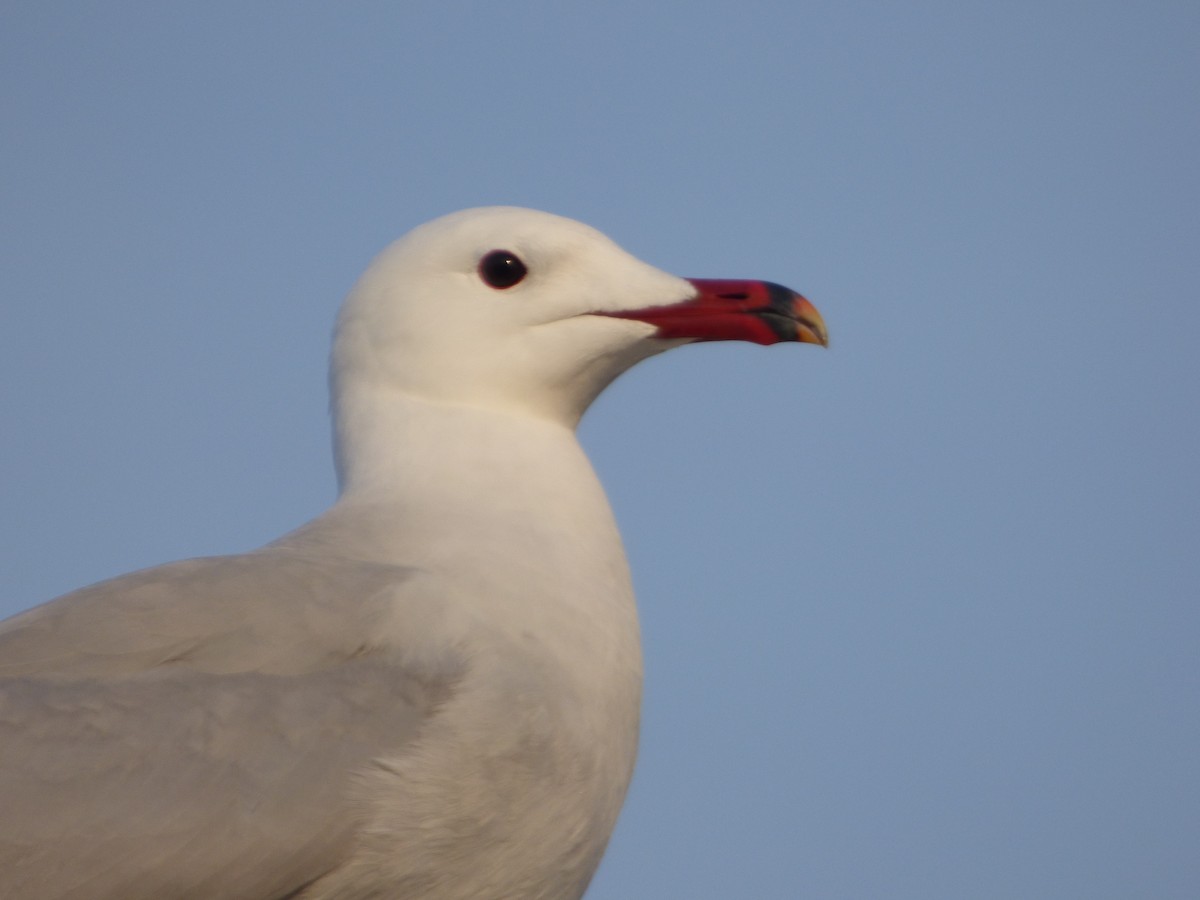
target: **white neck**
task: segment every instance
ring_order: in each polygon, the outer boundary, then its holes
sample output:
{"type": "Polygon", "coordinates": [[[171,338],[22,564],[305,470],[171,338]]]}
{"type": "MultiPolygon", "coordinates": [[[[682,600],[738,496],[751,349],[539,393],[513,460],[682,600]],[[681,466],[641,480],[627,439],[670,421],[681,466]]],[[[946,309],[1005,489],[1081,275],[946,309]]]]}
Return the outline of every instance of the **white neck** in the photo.
{"type": "Polygon", "coordinates": [[[551,421],[504,412],[423,401],[378,385],[359,386],[339,392],[336,419],[342,495],[328,512],[278,543],[384,563],[413,566],[452,587],[466,605],[506,630],[555,629],[564,648],[578,642],[623,645],[638,654],[636,611],[622,544],[606,497],[571,428],[551,421]]]}
{"type": "Polygon", "coordinates": [[[511,538],[526,529],[549,539],[563,533],[593,532],[596,536],[616,534],[607,500],[570,426],[518,413],[425,401],[375,385],[342,391],[336,410],[336,452],[341,490],[338,506],[388,506],[427,532],[445,526],[448,533],[437,536],[443,541],[468,530],[479,537],[511,538]]]}

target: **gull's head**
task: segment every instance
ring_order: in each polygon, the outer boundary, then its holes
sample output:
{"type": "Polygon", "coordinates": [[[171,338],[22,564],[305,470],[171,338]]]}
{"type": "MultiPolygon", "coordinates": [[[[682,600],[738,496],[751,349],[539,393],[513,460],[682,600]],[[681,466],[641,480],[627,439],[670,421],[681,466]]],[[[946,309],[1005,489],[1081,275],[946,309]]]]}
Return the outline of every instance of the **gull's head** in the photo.
{"type": "Polygon", "coordinates": [[[636,259],[598,231],[569,219],[528,209],[498,207],[465,210],[422,225],[381,252],[347,298],[339,317],[333,355],[334,403],[346,392],[365,387],[396,391],[424,401],[481,407],[547,418],[573,425],[600,391],[629,366],[668,347],[693,340],[744,339],[766,344],[786,339],[825,344],[824,327],[814,309],[798,295],[767,282],[699,281],[672,276],[636,259]]]}

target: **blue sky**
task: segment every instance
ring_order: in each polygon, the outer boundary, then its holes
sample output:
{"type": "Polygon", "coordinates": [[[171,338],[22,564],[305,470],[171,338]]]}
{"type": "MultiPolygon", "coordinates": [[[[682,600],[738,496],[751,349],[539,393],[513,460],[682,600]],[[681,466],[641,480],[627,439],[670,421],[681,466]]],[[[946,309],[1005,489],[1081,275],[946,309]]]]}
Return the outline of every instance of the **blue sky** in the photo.
{"type": "Polygon", "coordinates": [[[8,4],[0,14],[0,96],[5,164],[0,170],[0,539],[0,612],[12,612],[89,582],[167,560],[255,548],[320,511],[333,499],[324,361],[335,307],[373,253],[414,225],[459,207],[512,202],[586,220],[647,261],[687,277],[766,277],[805,292],[826,315],[833,347],[698,345],[651,360],[616,383],[586,418],[581,435],[611,494],[633,563],[642,611],[648,674],[641,759],[628,804],[589,898],[1194,898],[1200,890],[1200,437],[1198,433],[1200,233],[1200,7],[1187,3],[1083,3],[215,4],[8,4]]]}

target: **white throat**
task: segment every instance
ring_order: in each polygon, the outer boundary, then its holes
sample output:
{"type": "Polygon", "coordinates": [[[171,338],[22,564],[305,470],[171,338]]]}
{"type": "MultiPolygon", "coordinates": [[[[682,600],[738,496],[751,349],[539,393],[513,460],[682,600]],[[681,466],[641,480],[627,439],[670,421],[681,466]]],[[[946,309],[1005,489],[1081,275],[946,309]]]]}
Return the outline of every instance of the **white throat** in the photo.
{"type": "Polygon", "coordinates": [[[633,622],[633,600],[623,548],[606,496],[570,426],[509,412],[424,401],[384,387],[358,384],[338,397],[336,432],[342,493],[334,508],[286,540],[323,543],[328,551],[340,553],[351,547],[357,557],[390,564],[413,565],[457,581],[466,570],[491,582],[481,595],[499,603],[497,593],[519,584],[530,596],[553,597],[556,603],[575,608],[622,606],[633,622]]]}

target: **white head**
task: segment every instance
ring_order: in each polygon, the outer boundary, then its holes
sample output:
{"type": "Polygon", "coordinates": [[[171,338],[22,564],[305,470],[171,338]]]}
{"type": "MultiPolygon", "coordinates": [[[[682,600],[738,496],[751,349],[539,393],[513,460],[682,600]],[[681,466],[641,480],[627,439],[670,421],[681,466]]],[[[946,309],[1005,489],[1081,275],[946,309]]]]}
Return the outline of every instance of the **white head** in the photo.
{"type": "Polygon", "coordinates": [[[743,339],[766,343],[789,340],[824,343],[824,327],[817,312],[799,295],[768,282],[696,281],[672,276],[637,260],[595,229],[562,217],[526,209],[499,207],[461,211],[420,226],[384,250],[363,275],[341,309],[335,337],[331,374],[337,430],[342,434],[348,415],[361,420],[377,413],[387,397],[399,395],[432,403],[474,407],[547,419],[573,427],[594,398],[618,375],[640,360],[689,340],[743,339]]]}
{"type": "Polygon", "coordinates": [[[565,218],[526,209],[497,207],[462,211],[422,225],[383,251],[366,271],[346,301],[339,317],[333,355],[334,397],[357,382],[369,382],[431,401],[503,409],[574,423],[600,391],[628,366],[673,344],[651,339],[656,329],[644,323],[591,314],[675,304],[696,294],[690,283],[640,262],[593,228],[565,218]],[[490,285],[480,263],[493,252],[506,251],[526,273],[509,287],[490,285]]]}

